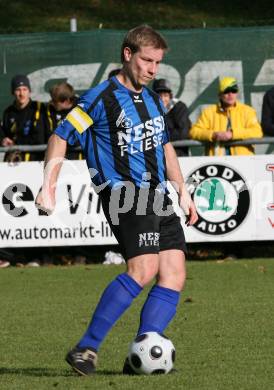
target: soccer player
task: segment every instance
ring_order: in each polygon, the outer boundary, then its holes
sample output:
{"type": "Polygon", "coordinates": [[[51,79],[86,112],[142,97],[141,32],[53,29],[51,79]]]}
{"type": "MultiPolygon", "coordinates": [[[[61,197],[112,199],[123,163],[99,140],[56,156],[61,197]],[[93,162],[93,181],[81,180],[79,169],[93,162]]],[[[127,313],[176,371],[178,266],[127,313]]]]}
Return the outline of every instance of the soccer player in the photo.
{"type": "MultiPolygon", "coordinates": [[[[123,251],[123,255],[127,261],[127,271],[114,279],[107,287],[101,297],[86,331],[75,347],[67,354],[66,360],[79,375],[88,375],[95,372],[98,350],[109,330],[142,291],[143,287],[156,277],[156,283],[149,293],[142,309],[138,334],[150,331],[163,332],[174,316],[186,275],[185,266],[185,240],[179,217],[174,213],[167,192],[165,183],[168,178],[177,189],[181,205],[188,215],[187,223],[193,225],[198,219],[194,204],[187,193],[175,151],[169,140],[164,117],[164,108],[157,94],[145,86],[155,78],[160,63],[167,49],[167,44],[163,37],[149,26],[143,25],[130,30],[125,37],[121,49],[122,69],[119,74],[89,90],[81,96],[76,107],[72,110],[50,138],[46,155],[44,184],[36,199],[37,206],[50,213],[54,209],[55,201],[55,185],[68,142],[73,145],[78,139],[82,147],[93,181],[99,192],[106,217],[123,251]],[[55,158],[59,162],[53,164],[55,158]]],[[[124,373],[131,373],[127,360],[124,366],[124,373]]]]}

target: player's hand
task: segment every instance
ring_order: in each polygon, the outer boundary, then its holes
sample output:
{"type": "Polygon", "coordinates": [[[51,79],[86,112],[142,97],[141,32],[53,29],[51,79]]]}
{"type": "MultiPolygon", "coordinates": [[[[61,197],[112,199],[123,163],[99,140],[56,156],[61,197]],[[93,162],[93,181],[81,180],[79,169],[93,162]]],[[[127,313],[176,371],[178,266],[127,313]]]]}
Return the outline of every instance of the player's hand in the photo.
{"type": "Polygon", "coordinates": [[[194,225],[198,220],[198,216],[197,211],[195,205],[193,201],[192,200],[189,206],[189,214],[187,215],[185,224],[188,226],[194,225]]]}
{"type": "Polygon", "coordinates": [[[187,226],[192,225],[196,223],[198,219],[198,216],[194,202],[192,200],[190,195],[185,187],[184,186],[180,193],[180,206],[183,210],[186,216],[186,224],[187,226]]]}
{"type": "Polygon", "coordinates": [[[54,210],[56,202],[54,193],[50,193],[42,188],[39,192],[35,200],[35,206],[40,210],[41,210],[49,215],[51,215],[54,210]]]}

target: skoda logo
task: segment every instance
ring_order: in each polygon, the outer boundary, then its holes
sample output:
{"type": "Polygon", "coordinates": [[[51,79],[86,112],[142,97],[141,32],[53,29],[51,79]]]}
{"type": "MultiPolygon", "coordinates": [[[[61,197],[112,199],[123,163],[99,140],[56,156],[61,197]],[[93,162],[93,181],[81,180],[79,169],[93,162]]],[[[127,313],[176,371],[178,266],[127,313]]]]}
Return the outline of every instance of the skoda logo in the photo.
{"type": "Polygon", "coordinates": [[[199,218],[194,227],[203,233],[213,235],[227,234],[237,228],[244,220],[247,216],[250,204],[250,195],[244,179],[240,174],[230,167],[219,164],[210,164],[199,168],[190,174],[187,180],[187,186],[189,191],[196,206],[199,218]]]}

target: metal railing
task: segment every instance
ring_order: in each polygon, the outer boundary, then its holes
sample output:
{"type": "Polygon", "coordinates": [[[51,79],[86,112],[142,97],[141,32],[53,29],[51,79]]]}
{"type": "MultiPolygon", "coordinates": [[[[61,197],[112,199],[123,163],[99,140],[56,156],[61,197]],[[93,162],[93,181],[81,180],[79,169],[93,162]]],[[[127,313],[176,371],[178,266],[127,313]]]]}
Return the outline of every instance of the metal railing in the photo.
{"type": "MultiPolygon", "coordinates": [[[[228,141],[224,143],[218,143],[222,146],[251,145],[251,144],[255,145],[264,144],[274,144],[274,137],[265,137],[261,138],[252,138],[244,140],[238,140],[228,141]]],[[[171,143],[176,147],[181,147],[185,146],[194,147],[201,147],[201,146],[205,147],[213,144],[211,143],[213,142],[204,142],[193,140],[184,140],[180,141],[175,141],[171,143]]]]}
{"type": "MultiPolygon", "coordinates": [[[[218,143],[222,146],[251,145],[274,144],[274,137],[265,137],[261,138],[254,138],[243,140],[235,140],[223,143],[218,143]]],[[[42,144],[40,145],[16,145],[5,147],[0,147],[0,153],[4,153],[13,151],[32,152],[41,152],[46,150],[47,144],[42,144]]],[[[212,143],[193,140],[181,140],[172,142],[175,148],[186,147],[206,147],[212,143]]],[[[68,150],[79,151],[81,150],[81,146],[73,147],[68,146],[68,150]]]]}

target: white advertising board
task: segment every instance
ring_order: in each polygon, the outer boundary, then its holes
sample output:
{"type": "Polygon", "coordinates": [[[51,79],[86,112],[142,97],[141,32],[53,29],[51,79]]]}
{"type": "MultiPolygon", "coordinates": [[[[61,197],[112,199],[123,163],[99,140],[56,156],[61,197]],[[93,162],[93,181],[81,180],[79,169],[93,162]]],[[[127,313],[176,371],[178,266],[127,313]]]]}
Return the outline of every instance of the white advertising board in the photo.
{"type": "MultiPolygon", "coordinates": [[[[62,168],[57,187],[57,203],[55,211],[51,216],[41,215],[35,207],[35,197],[42,183],[43,163],[36,162],[22,163],[15,165],[0,162],[0,174],[2,179],[0,185],[0,247],[58,246],[115,244],[116,240],[111,231],[103,213],[99,199],[91,185],[90,176],[84,161],[65,161],[62,168]]],[[[208,242],[274,240],[274,160],[273,155],[256,156],[198,157],[180,158],[181,169],[187,182],[187,186],[196,205],[199,216],[196,226],[184,228],[187,242],[208,242]]],[[[184,226],[184,217],[179,207],[175,205],[176,211],[181,217],[184,226]]],[[[174,205],[176,197],[173,193],[174,205]]]]}
{"type": "Polygon", "coordinates": [[[4,163],[0,163],[0,174],[2,178],[0,189],[1,202],[0,207],[0,247],[54,246],[89,245],[112,244],[117,243],[104,216],[98,197],[91,186],[91,181],[85,161],[65,161],[58,180],[56,209],[51,216],[41,215],[35,206],[35,198],[42,184],[43,170],[43,163],[37,162],[21,163],[15,166],[4,163]]]}

